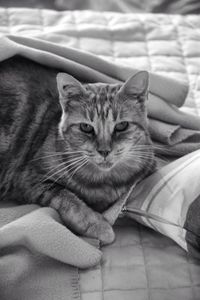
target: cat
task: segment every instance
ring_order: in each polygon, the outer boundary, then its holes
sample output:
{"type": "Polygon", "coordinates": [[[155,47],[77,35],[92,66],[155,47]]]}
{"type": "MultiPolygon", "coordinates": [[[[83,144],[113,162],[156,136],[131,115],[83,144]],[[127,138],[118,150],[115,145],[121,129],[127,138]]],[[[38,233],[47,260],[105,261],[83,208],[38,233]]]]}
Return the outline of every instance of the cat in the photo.
{"type": "Polygon", "coordinates": [[[152,143],[148,130],[146,104],[148,88],[148,73],[144,71],[139,72],[130,78],[123,84],[87,83],[83,84],[70,75],[37,63],[21,56],[15,56],[0,63],[0,194],[1,200],[15,200],[22,203],[34,203],[44,206],[50,206],[58,211],[64,224],[74,232],[80,235],[97,238],[105,245],[114,241],[114,233],[112,227],[101,213],[126,193],[131,184],[138,178],[150,174],[155,169],[155,161],[152,143]]]}

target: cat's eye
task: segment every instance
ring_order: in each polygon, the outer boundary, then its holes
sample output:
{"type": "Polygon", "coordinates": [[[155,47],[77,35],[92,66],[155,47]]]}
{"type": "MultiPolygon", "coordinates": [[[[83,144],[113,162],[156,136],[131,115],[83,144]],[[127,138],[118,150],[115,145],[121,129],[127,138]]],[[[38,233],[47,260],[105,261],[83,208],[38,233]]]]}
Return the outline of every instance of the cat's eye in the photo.
{"type": "Polygon", "coordinates": [[[119,132],[127,130],[129,126],[129,122],[125,121],[124,121],[122,122],[121,122],[117,124],[116,123],[115,130],[115,131],[119,132]]]}
{"type": "Polygon", "coordinates": [[[85,133],[92,134],[90,133],[94,133],[94,129],[93,126],[90,125],[86,123],[80,123],[80,130],[85,133]]]}

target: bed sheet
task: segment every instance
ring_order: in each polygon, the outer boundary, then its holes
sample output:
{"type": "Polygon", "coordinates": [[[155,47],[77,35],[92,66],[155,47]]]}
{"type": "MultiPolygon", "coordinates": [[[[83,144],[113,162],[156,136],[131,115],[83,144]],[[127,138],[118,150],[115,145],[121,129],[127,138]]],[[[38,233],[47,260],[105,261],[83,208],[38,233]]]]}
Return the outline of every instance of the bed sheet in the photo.
{"type": "MultiPolygon", "coordinates": [[[[12,34],[41,38],[56,43],[92,52],[102,58],[109,61],[135,68],[148,70],[158,74],[182,80],[188,83],[190,90],[183,110],[200,115],[200,20],[198,15],[181,16],[177,15],[168,15],[103,13],[88,11],[58,12],[47,10],[15,9],[2,9],[0,11],[0,34],[12,34]]],[[[103,247],[103,259],[101,264],[89,270],[79,270],[80,286],[80,296],[82,300],[97,300],[101,299],[108,300],[112,299],[119,300],[145,300],[149,299],[156,300],[173,300],[198,300],[200,293],[200,263],[189,258],[186,253],[171,240],[132,221],[118,223],[115,227],[116,235],[116,241],[112,245],[103,247]]]]}

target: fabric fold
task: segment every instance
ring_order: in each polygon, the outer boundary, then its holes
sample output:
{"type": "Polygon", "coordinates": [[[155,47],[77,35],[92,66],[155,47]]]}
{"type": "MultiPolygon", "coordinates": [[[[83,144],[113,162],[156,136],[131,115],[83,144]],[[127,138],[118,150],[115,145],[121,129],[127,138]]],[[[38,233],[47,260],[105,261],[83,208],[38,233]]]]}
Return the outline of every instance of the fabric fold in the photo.
{"type": "Polygon", "coordinates": [[[176,125],[167,123],[153,119],[149,118],[149,131],[151,136],[153,140],[157,141],[166,145],[172,146],[178,144],[182,142],[194,144],[196,143],[200,145],[200,131],[191,129],[183,128],[179,125],[176,125]]]}
{"type": "MultiPolygon", "coordinates": [[[[81,50],[65,47],[43,40],[37,39],[36,37],[31,38],[9,35],[0,37],[0,61],[18,54],[26,57],[38,62],[52,67],[59,68],[67,72],[85,82],[104,82],[113,83],[119,81],[125,81],[130,76],[136,73],[138,70],[122,66],[116,65],[110,62],[102,60],[102,59],[90,53],[85,52],[81,50]]],[[[150,102],[151,100],[151,93],[170,103],[179,106],[183,105],[188,92],[188,86],[182,82],[181,82],[150,73],[150,102]]]]}
{"type": "Polygon", "coordinates": [[[165,123],[168,123],[176,125],[180,125],[181,127],[196,130],[200,130],[200,117],[196,115],[184,112],[180,109],[174,105],[172,105],[166,101],[162,98],[151,93],[150,97],[150,101],[147,101],[147,107],[148,117],[154,119],[159,120],[165,123]]]}
{"type": "Polygon", "coordinates": [[[50,208],[41,208],[36,205],[19,205],[11,202],[9,203],[0,203],[0,300],[26,300],[57,299],[61,300],[72,299],[80,300],[79,279],[78,268],[74,264],[82,268],[88,267],[97,264],[101,257],[101,252],[78,237],[74,238],[72,233],[65,227],[61,224],[57,212],[50,208]],[[72,244],[70,236],[73,240],[72,244]]]}
{"type": "Polygon", "coordinates": [[[35,209],[36,206],[23,205],[11,208],[2,208],[1,213],[4,217],[4,224],[0,229],[0,250],[6,247],[23,246],[33,252],[37,252],[64,263],[81,268],[91,267],[99,262],[101,258],[101,252],[91,245],[71,232],[66,226],[62,225],[57,212],[53,209],[48,207],[44,208],[35,209]],[[11,222],[11,215],[13,219],[11,222]],[[21,216],[17,213],[21,213],[21,216]],[[9,221],[6,223],[6,219],[9,221]]]}
{"type": "MultiPolygon", "coordinates": [[[[51,65],[52,67],[56,67],[56,63],[59,63],[59,58],[63,57],[64,59],[69,60],[66,64],[62,61],[63,65],[62,67],[65,71],[70,73],[79,79],[86,82],[95,82],[95,81],[112,83],[118,81],[124,81],[129,77],[139,71],[137,69],[126,67],[122,65],[117,65],[108,61],[106,61],[91,53],[77,49],[68,47],[64,47],[61,45],[50,42],[46,39],[45,35],[41,34],[39,36],[35,36],[32,38],[21,36],[8,35],[6,38],[16,44],[11,46],[15,48],[15,54],[21,54],[39,62],[43,64],[51,65]],[[37,55],[33,55],[33,49],[38,50],[37,55]],[[53,60],[50,59],[50,53],[55,56],[53,60]],[[72,68],[76,66],[75,62],[78,64],[78,68],[72,68]],[[82,70],[87,72],[83,73],[82,74],[82,70]]],[[[156,95],[177,106],[182,106],[188,93],[188,87],[186,83],[158,75],[150,72],[150,93],[156,95]]],[[[1,43],[2,50],[5,48],[2,46],[8,42],[4,39],[1,43]]],[[[2,51],[2,52],[4,56],[4,51],[2,51]]],[[[8,59],[8,54],[6,54],[6,55],[8,59]]]]}

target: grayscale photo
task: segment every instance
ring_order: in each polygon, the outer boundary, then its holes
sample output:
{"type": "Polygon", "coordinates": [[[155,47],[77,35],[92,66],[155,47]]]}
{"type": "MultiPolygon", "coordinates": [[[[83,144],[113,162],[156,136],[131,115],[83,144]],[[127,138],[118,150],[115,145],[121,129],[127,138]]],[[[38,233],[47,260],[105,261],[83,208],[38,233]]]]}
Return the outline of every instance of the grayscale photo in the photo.
{"type": "Polygon", "coordinates": [[[200,0],[195,0],[24,0],[0,0],[0,300],[200,300],[200,0]]]}

